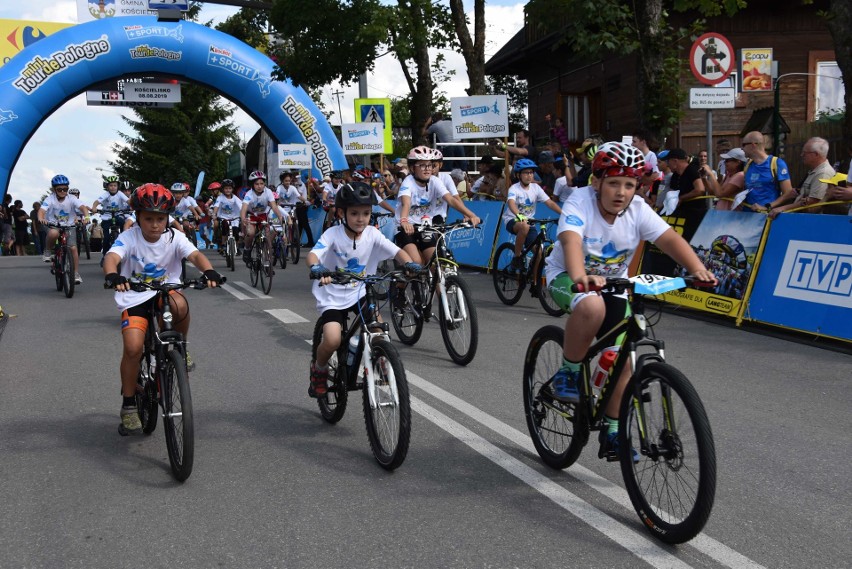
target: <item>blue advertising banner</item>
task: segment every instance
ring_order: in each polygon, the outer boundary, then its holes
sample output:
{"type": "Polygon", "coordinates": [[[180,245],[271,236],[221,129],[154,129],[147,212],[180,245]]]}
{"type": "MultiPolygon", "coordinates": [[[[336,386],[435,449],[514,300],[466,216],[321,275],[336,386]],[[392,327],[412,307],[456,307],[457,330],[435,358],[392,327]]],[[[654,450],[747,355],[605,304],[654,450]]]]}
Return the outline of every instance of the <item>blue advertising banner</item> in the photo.
{"type": "MultiPolygon", "coordinates": [[[[309,207],[307,213],[311,232],[315,240],[318,240],[322,232],[323,222],[327,213],[323,208],[314,206],[315,207],[309,207]]],[[[302,244],[307,244],[307,234],[303,231],[302,244]]]]}
{"type": "MultiPolygon", "coordinates": [[[[393,241],[397,232],[397,224],[395,218],[391,217],[381,217],[378,222],[378,227],[385,237],[393,241]]],[[[373,206],[373,213],[388,213],[387,210],[379,206],[373,206]]],[[[386,203],[395,208],[397,203],[396,200],[385,200],[386,203]]]]}
{"type": "MultiPolygon", "coordinates": [[[[448,238],[447,243],[457,262],[464,265],[486,268],[489,266],[493,246],[504,204],[498,201],[465,201],[465,206],[482,219],[482,224],[477,228],[454,231],[448,238]]],[[[454,209],[450,209],[447,221],[451,223],[462,218],[461,214],[454,209]]]]}
{"type": "Polygon", "coordinates": [[[852,340],[852,226],[847,216],[797,213],[780,215],[772,223],[761,263],[749,301],[746,318],[763,322],[848,340],[852,340]]]}
{"type": "MultiPolygon", "coordinates": [[[[535,219],[555,219],[558,217],[555,212],[542,203],[536,204],[535,219]]],[[[515,236],[506,229],[506,223],[501,220],[498,236],[497,246],[505,242],[514,240],[515,236]]],[[[556,238],[556,224],[552,224],[548,226],[548,237],[554,242],[556,238]]]]}

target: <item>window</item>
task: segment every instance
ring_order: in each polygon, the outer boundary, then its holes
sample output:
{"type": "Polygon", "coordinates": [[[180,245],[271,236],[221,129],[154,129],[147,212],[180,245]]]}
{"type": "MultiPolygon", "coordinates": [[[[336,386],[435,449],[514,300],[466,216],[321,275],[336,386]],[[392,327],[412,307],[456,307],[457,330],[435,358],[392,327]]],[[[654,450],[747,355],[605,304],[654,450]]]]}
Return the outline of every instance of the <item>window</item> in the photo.
{"type": "Polygon", "coordinates": [[[845,91],[843,83],[840,79],[841,74],[833,51],[810,51],[809,56],[808,99],[807,118],[812,121],[826,114],[834,114],[845,111],[844,99],[845,91]]]}
{"type": "Polygon", "coordinates": [[[562,101],[563,115],[568,137],[571,141],[581,141],[590,136],[590,134],[600,132],[599,115],[600,96],[598,92],[581,94],[562,94],[562,101]]]}

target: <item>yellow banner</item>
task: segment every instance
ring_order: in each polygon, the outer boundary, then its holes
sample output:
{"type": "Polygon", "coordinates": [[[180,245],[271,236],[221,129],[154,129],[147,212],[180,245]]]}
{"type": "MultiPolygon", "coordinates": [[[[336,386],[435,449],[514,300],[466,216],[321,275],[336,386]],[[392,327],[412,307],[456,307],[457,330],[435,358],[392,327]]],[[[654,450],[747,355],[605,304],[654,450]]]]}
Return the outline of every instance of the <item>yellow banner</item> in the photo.
{"type": "Polygon", "coordinates": [[[0,65],[4,65],[13,57],[28,46],[43,38],[60,30],[73,25],[69,23],[42,22],[21,20],[0,19],[0,65]]]}
{"type": "Polygon", "coordinates": [[[689,288],[681,290],[668,292],[661,295],[663,300],[670,303],[704,311],[733,317],[737,316],[742,301],[737,299],[703,291],[698,289],[689,288]]]}
{"type": "Polygon", "coordinates": [[[354,100],[355,110],[355,122],[379,122],[384,124],[384,146],[386,154],[393,154],[393,148],[392,124],[391,115],[391,102],[389,98],[377,99],[358,98],[354,100]]]}

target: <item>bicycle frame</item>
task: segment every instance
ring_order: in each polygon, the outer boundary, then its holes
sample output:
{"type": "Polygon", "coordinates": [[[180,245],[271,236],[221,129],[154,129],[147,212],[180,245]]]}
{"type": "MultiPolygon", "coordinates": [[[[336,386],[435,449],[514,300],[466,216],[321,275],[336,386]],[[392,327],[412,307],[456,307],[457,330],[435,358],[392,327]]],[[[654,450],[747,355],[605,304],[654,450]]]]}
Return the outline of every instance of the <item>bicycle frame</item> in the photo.
{"type": "Polygon", "coordinates": [[[530,245],[523,248],[521,256],[526,257],[530,252],[534,252],[534,260],[527,268],[525,279],[530,283],[535,277],[537,263],[543,262],[543,254],[546,248],[545,243],[552,243],[546,234],[547,226],[554,223],[558,222],[558,219],[550,219],[548,220],[530,220],[539,226],[539,230],[538,234],[534,240],[530,245]]]}
{"type": "MultiPolygon", "coordinates": [[[[185,362],[186,353],[184,336],[179,332],[174,330],[172,326],[172,316],[170,300],[170,294],[166,291],[157,291],[153,305],[148,315],[148,325],[145,342],[146,352],[143,356],[149,358],[153,355],[156,363],[157,380],[157,388],[160,395],[160,405],[163,406],[162,393],[160,389],[159,374],[164,368],[166,346],[177,345],[185,362]],[[164,324],[161,330],[159,323],[161,319],[164,324]]],[[[150,358],[147,362],[150,367],[150,358]]],[[[178,416],[177,413],[170,416],[178,416]]],[[[165,417],[165,409],[163,411],[165,417]]]]}
{"type": "MultiPolygon", "coordinates": [[[[424,268],[429,270],[424,285],[428,288],[427,298],[422,299],[424,311],[424,320],[431,314],[431,308],[436,291],[441,299],[441,303],[445,318],[448,322],[455,321],[450,312],[445,283],[445,275],[453,275],[458,273],[458,264],[454,259],[446,244],[445,237],[456,230],[465,227],[461,224],[453,224],[444,231],[434,226],[421,226],[420,230],[421,234],[435,233],[439,235],[434,252],[429,261],[424,268]],[[431,276],[434,269],[435,275],[431,276]]],[[[460,320],[467,319],[467,308],[463,300],[459,302],[460,320]]]]}

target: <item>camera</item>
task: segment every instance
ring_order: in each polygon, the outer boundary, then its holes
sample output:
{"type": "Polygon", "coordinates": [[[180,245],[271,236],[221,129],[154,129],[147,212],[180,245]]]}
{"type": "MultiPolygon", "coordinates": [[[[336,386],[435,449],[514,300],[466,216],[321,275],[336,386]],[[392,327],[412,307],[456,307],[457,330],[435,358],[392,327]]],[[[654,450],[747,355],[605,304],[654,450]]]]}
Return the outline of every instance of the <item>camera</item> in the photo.
{"type": "Polygon", "coordinates": [[[495,139],[491,140],[487,143],[491,146],[497,146],[500,142],[499,140],[495,139]]]}

